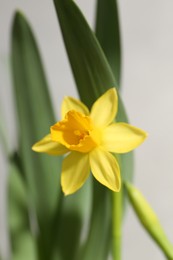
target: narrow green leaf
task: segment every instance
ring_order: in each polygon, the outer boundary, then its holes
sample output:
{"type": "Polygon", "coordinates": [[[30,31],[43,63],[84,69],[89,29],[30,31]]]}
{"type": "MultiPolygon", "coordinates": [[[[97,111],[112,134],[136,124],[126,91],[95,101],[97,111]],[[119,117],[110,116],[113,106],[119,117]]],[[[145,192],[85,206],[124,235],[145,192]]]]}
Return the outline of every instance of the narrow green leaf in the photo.
{"type": "Polygon", "coordinates": [[[35,40],[29,24],[21,13],[17,12],[14,17],[12,33],[12,67],[14,86],[14,91],[17,104],[17,109],[19,120],[19,129],[18,127],[20,145],[19,152],[26,175],[27,187],[29,189],[30,203],[36,213],[40,230],[40,250],[42,253],[42,259],[47,259],[50,257],[45,253],[51,244],[51,227],[60,197],[60,185],[59,176],[61,165],[60,158],[37,154],[32,151],[31,148],[33,144],[49,132],[49,127],[56,122],[55,120],[48,91],[48,87],[43,69],[41,60],[35,40]]]}
{"type": "Polygon", "coordinates": [[[168,239],[155,213],[148,203],[139,190],[129,183],[125,183],[125,186],[132,206],[139,220],[147,232],[157,244],[163,252],[166,255],[167,259],[173,259],[173,246],[168,239]]]}
{"type": "Polygon", "coordinates": [[[81,250],[78,255],[78,260],[83,259],[81,260],[95,259],[104,260],[108,258],[109,250],[110,252],[111,238],[111,215],[110,217],[111,209],[111,203],[110,194],[106,189],[106,188],[102,186],[98,183],[94,181],[94,186],[93,201],[91,218],[88,235],[86,240],[81,250]]]}
{"type": "MultiPolygon", "coordinates": [[[[86,21],[77,6],[70,0],[54,0],[55,5],[59,20],[64,40],[71,65],[74,76],[81,99],[89,108],[96,99],[108,89],[112,87],[117,87],[113,74],[100,46],[94,34],[89,27],[86,21]]],[[[79,259],[93,259],[97,258],[99,250],[99,259],[104,259],[108,252],[108,247],[107,245],[110,241],[110,236],[109,232],[110,224],[109,218],[110,210],[107,210],[110,204],[110,197],[107,190],[94,182],[94,186],[93,209],[91,219],[90,229],[87,242],[83,251],[83,255],[80,255],[79,259]]],[[[120,98],[119,99],[119,108],[118,121],[128,121],[120,98]]],[[[132,175],[130,167],[127,174],[132,175]]],[[[124,163],[126,163],[126,157],[124,157],[124,163]]],[[[127,179],[132,177],[127,176],[127,179]]],[[[123,171],[123,165],[122,168],[122,175],[123,171]]]]}
{"type": "Polygon", "coordinates": [[[120,38],[119,19],[117,5],[117,0],[97,0],[96,19],[96,35],[108,61],[110,65],[115,78],[117,81],[117,87],[120,87],[121,73],[121,51],[120,38]]]}
{"type": "Polygon", "coordinates": [[[92,32],[82,14],[78,8],[73,1],[69,0],[54,0],[55,5],[64,39],[69,58],[80,96],[82,100],[86,105],[90,107],[96,99],[108,89],[112,87],[117,86],[115,80],[111,71],[109,65],[93,32],[92,32]]]}
{"type": "Polygon", "coordinates": [[[29,204],[26,187],[26,184],[22,178],[22,175],[18,166],[14,160],[10,160],[9,163],[9,169],[8,186],[7,191],[8,189],[8,225],[11,244],[11,260],[22,260],[24,259],[29,260],[37,260],[36,242],[31,232],[29,220],[29,204]]]}
{"type": "Polygon", "coordinates": [[[56,242],[56,253],[58,256],[54,259],[63,260],[77,260],[77,253],[79,249],[81,242],[81,236],[84,231],[86,225],[88,221],[88,215],[90,215],[91,209],[92,192],[90,178],[85,185],[79,191],[72,195],[63,198],[62,202],[62,206],[58,221],[60,226],[56,242]]]}

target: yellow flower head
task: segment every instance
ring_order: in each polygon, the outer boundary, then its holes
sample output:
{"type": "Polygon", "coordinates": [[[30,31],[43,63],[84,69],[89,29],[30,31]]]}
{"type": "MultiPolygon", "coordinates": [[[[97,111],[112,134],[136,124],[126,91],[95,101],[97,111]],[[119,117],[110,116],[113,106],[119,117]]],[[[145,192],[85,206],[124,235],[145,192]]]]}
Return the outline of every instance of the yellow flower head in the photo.
{"type": "Polygon", "coordinates": [[[32,149],[37,152],[41,152],[53,155],[61,155],[66,153],[70,153],[64,158],[62,168],[61,183],[63,191],[66,195],[73,193],[81,187],[89,176],[90,170],[96,179],[101,183],[113,191],[118,192],[121,186],[120,169],[116,157],[110,153],[126,153],[134,149],[144,141],[147,135],[144,131],[125,123],[119,123],[113,122],[117,114],[118,102],[118,98],[116,90],[112,88],[99,98],[93,105],[90,112],[86,106],[83,103],[76,99],[69,97],[64,98],[62,105],[62,116],[63,120],[58,122],[50,128],[50,133],[34,145],[32,149]]]}

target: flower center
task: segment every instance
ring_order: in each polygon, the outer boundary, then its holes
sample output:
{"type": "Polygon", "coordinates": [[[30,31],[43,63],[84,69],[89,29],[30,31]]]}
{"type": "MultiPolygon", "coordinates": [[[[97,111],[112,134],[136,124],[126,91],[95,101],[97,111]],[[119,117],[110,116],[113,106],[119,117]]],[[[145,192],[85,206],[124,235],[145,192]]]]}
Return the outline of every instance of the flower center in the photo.
{"type": "Polygon", "coordinates": [[[85,153],[90,151],[100,144],[101,136],[101,131],[98,129],[94,128],[94,126],[90,117],[86,116],[83,114],[73,110],[70,110],[66,115],[64,120],[61,121],[57,123],[51,127],[51,136],[52,140],[60,143],[67,147],[69,150],[73,150],[85,153]]]}

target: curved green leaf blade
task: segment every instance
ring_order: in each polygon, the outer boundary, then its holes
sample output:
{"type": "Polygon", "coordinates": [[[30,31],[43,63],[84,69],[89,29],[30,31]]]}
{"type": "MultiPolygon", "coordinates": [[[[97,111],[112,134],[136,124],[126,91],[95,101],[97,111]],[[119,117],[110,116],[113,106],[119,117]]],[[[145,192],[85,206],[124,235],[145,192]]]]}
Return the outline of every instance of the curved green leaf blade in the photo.
{"type": "Polygon", "coordinates": [[[116,87],[116,83],[113,75],[110,69],[109,65],[93,32],[92,32],[82,14],[78,8],[73,1],[69,0],[61,1],[63,0],[54,0],[62,32],[68,55],[70,61],[74,76],[80,96],[83,102],[89,107],[90,107],[96,99],[108,89],[112,87],[116,87]]]}
{"type": "Polygon", "coordinates": [[[117,0],[97,0],[96,19],[96,35],[108,61],[110,65],[115,78],[117,81],[117,85],[120,89],[121,71],[121,51],[119,21],[117,5],[117,0]]]}
{"type": "Polygon", "coordinates": [[[111,204],[110,193],[103,187],[98,183],[94,181],[94,186],[93,201],[91,218],[89,230],[88,234],[87,239],[80,252],[79,251],[78,260],[83,259],[81,260],[95,259],[104,260],[108,258],[109,250],[110,252],[111,242],[111,215],[110,217],[111,209],[111,204]]]}
{"type": "Polygon", "coordinates": [[[19,120],[19,137],[20,147],[19,151],[25,173],[26,173],[27,186],[29,190],[30,203],[35,211],[38,218],[38,222],[40,230],[40,250],[43,254],[42,259],[49,259],[45,252],[51,245],[51,227],[60,196],[60,185],[59,176],[61,165],[60,158],[37,154],[32,151],[31,148],[33,144],[49,132],[49,127],[56,122],[55,121],[48,90],[48,88],[37,45],[30,27],[27,21],[21,13],[17,12],[14,17],[12,33],[12,67],[14,86],[14,91],[17,104],[17,109],[19,120]]]}
{"type": "Polygon", "coordinates": [[[91,185],[90,179],[88,179],[87,183],[76,193],[69,196],[63,198],[61,212],[58,219],[59,225],[58,234],[56,242],[56,255],[59,255],[54,259],[63,260],[77,260],[77,253],[79,249],[81,236],[83,229],[88,221],[88,215],[90,215],[91,207],[91,199],[92,194],[91,185]]]}
{"type": "Polygon", "coordinates": [[[7,191],[8,189],[8,220],[9,232],[11,244],[11,259],[14,260],[24,260],[22,259],[31,260],[29,259],[35,260],[37,259],[36,242],[30,228],[29,217],[29,205],[28,196],[26,188],[26,184],[22,178],[22,174],[15,161],[11,160],[9,163],[9,169],[8,186],[7,191]]]}

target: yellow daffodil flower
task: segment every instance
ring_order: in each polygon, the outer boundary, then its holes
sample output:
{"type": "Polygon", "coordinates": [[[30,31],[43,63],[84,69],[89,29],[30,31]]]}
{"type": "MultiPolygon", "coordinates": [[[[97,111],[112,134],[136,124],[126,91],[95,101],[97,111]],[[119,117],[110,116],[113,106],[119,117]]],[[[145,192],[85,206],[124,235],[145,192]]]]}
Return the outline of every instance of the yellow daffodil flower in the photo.
{"type": "Polygon", "coordinates": [[[118,107],[118,97],[115,88],[112,88],[100,97],[93,105],[90,112],[84,104],[78,100],[71,97],[65,97],[62,104],[62,121],[58,122],[50,128],[50,133],[34,145],[32,149],[37,152],[41,152],[53,155],[60,155],[69,153],[63,160],[61,180],[62,189],[65,195],[71,194],[78,190],[84,183],[89,176],[90,170],[95,178],[101,183],[113,191],[118,192],[121,186],[120,169],[117,161],[115,157],[112,153],[126,153],[132,150],[141,144],[146,138],[147,134],[143,131],[126,123],[119,123],[113,122],[116,116],[118,107]]]}

